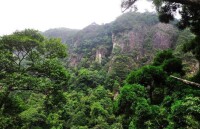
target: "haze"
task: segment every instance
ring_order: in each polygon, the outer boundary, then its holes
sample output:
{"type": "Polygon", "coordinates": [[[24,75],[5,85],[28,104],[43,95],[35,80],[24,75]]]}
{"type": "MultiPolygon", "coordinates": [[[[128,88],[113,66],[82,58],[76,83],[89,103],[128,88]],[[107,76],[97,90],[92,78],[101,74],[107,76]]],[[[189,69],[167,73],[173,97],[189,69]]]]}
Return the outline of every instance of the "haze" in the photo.
{"type": "MultiPolygon", "coordinates": [[[[30,28],[35,29],[42,31],[52,28],[63,27],[75,29],[81,29],[90,24],[94,22],[100,24],[107,23],[113,21],[117,17],[122,14],[120,6],[121,0],[81,0],[77,1],[69,0],[0,0],[0,15],[1,19],[0,24],[0,35],[9,34],[17,30],[22,30],[26,28],[30,28]]],[[[138,3],[139,7],[139,12],[143,12],[146,10],[153,11],[151,3],[144,0],[142,2],[138,3]]]]}

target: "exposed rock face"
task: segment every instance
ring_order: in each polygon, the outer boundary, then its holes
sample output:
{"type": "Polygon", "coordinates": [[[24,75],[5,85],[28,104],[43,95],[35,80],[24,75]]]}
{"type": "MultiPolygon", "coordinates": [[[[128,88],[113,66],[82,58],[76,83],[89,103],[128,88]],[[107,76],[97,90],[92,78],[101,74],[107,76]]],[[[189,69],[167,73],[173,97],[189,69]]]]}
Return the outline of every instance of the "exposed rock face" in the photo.
{"type": "Polygon", "coordinates": [[[101,64],[102,60],[105,56],[106,52],[106,49],[104,48],[99,48],[96,50],[96,54],[95,58],[96,62],[99,62],[97,63],[101,64]]]}
{"type": "Polygon", "coordinates": [[[136,62],[136,65],[141,66],[137,64],[144,65],[148,63],[153,59],[154,55],[158,49],[165,49],[170,48],[174,46],[178,30],[172,25],[159,23],[158,18],[157,20],[157,15],[148,13],[141,14],[139,13],[131,13],[131,12],[122,15],[114,21],[110,23],[103,25],[98,25],[94,23],[88,26],[83,29],[78,31],[73,30],[62,30],[62,29],[58,32],[56,29],[47,31],[46,34],[52,35],[52,34],[56,37],[61,37],[64,41],[68,42],[69,50],[70,54],[69,65],[73,67],[78,65],[80,62],[84,62],[89,65],[94,62],[97,63],[110,65],[107,67],[112,67],[112,63],[116,63],[115,58],[120,55],[129,56],[126,58],[132,62],[136,62]],[[67,39],[63,39],[64,36],[67,39]]]}
{"type": "Polygon", "coordinates": [[[116,35],[113,34],[112,37],[113,46],[113,50],[118,47],[120,48],[120,52],[125,53],[130,52],[135,49],[141,49],[143,47],[143,43],[145,39],[145,32],[141,33],[143,32],[131,31],[127,31],[129,32],[125,32],[119,33],[116,35]]]}
{"type": "Polygon", "coordinates": [[[159,23],[152,27],[144,26],[140,26],[138,29],[129,31],[123,32],[116,34],[112,34],[113,49],[119,47],[122,53],[123,52],[130,52],[134,50],[141,50],[142,54],[143,53],[144,55],[143,50],[148,49],[148,47],[152,47],[155,49],[166,49],[170,48],[174,46],[174,42],[176,38],[178,30],[173,27],[173,26],[169,24],[165,24],[159,23]]]}
{"type": "Polygon", "coordinates": [[[176,33],[179,31],[172,26],[173,25],[160,23],[156,25],[152,28],[152,32],[154,33],[153,36],[153,47],[155,48],[164,49],[171,48],[176,44],[172,44],[174,43],[176,39],[178,34],[176,33]]]}
{"type": "Polygon", "coordinates": [[[91,56],[86,58],[89,58],[99,63],[100,64],[102,63],[102,59],[111,56],[113,59],[115,54],[132,54],[134,60],[139,60],[144,59],[146,63],[150,62],[153,58],[155,52],[159,49],[167,49],[173,47],[176,39],[177,33],[178,30],[170,24],[165,24],[159,23],[153,26],[146,26],[144,25],[138,26],[131,30],[127,30],[122,32],[117,33],[113,33],[110,37],[112,40],[110,44],[112,48],[111,51],[112,49],[111,55],[107,54],[110,50],[107,49],[109,48],[104,46],[107,46],[102,44],[104,43],[91,44],[94,46],[87,46],[93,39],[97,38],[97,34],[93,34],[95,29],[94,28],[99,26],[94,25],[90,26],[91,28],[89,29],[87,28],[83,30],[88,31],[93,27],[90,33],[88,32],[90,37],[90,40],[86,40],[88,39],[83,35],[83,32],[80,32],[81,35],[76,35],[74,42],[73,47],[76,48],[80,49],[76,55],[77,56],[71,56],[70,59],[70,66],[76,66],[80,62],[82,57],[84,57],[84,49],[90,50],[91,56]],[[79,40],[84,40],[80,37],[85,37],[84,42],[79,40]],[[82,42],[83,44],[80,43],[82,42]]]}
{"type": "MultiPolygon", "coordinates": [[[[113,46],[112,53],[112,57],[109,64],[109,68],[108,72],[117,71],[113,69],[115,65],[117,65],[115,60],[119,55],[123,55],[130,61],[125,63],[125,61],[121,62],[122,65],[122,63],[127,65],[130,67],[126,67],[120,68],[124,71],[130,71],[131,69],[139,67],[150,63],[153,59],[155,54],[159,49],[162,50],[166,49],[171,48],[174,46],[178,35],[178,31],[176,28],[169,24],[157,23],[159,24],[157,24],[153,26],[138,26],[132,30],[116,33],[118,34],[112,34],[112,40],[113,46]]],[[[116,66],[119,67],[121,66],[116,66]]]]}

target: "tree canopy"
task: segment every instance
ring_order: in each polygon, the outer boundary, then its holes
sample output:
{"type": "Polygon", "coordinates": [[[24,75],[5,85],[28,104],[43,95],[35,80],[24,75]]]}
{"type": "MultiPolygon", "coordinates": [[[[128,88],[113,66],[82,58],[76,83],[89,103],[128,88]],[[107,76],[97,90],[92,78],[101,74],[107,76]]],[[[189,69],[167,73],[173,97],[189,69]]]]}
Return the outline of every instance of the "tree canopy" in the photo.
{"type": "Polygon", "coordinates": [[[198,84],[191,81],[199,81],[200,72],[196,75],[185,76],[187,68],[183,59],[188,58],[195,57],[199,60],[199,38],[197,33],[193,34],[189,31],[179,33],[172,25],[158,23],[157,15],[147,13],[143,14],[130,12],[125,15],[120,17],[111,25],[99,25],[93,24],[74,34],[76,41],[71,47],[69,51],[77,51],[82,61],[78,66],[70,67],[67,65],[69,61],[75,61],[67,58],[67,56],[73,53],[68,53],[68,47],[61,42],[61,39],[44,37],[39,31],[28,29],[0,37],[0,128],[5,129],[108,129],[178,129],[187,128],[198,129],[200,125],[200,93],[199,84],[195,86],[190,84],[198,84]],[[195,56],[186,56],[173,47],[169,50],[159,50],[168,48],[169,43],[178,34],[178,47],[182,47],[186,51],[191,51],[195,56]],[[167,40],[163,41],[169,35],[174,35],[167,40]],[[161,46],[154,49],[152,48],[161,44],[161,46]],[[154,39],[158,41],[152,45],[154,39]],[[152,55],[157,51],[155,57],[152,55]],[[132,43],[128,44],[132,39],[132,43]],[[95,55],[99,57],[95,59],[95,55]]]}

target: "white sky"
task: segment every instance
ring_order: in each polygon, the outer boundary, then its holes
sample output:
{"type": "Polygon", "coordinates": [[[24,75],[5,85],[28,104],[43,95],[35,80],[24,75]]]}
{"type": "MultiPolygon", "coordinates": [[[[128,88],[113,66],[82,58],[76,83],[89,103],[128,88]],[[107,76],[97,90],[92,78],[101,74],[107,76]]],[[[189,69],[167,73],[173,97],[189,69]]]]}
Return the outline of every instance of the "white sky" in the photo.
{"type": "MultiPolygon", "coordinates": [[[[22,30],[26,28],[30,28],[35,29],[42,31],[52,28],[63,27],[75,29],[81,29],[90,24],[94,22],[99,24],[108,23],[116,19],[121,13],[122,15],[120,5],[122,0],[0,0],[0,35],[9,34],[17,30],[22,30]]],[[[139,11],[144,12],[145,9],[152,10],[152,5],[144,0],[139,3],[139,11]]]]}

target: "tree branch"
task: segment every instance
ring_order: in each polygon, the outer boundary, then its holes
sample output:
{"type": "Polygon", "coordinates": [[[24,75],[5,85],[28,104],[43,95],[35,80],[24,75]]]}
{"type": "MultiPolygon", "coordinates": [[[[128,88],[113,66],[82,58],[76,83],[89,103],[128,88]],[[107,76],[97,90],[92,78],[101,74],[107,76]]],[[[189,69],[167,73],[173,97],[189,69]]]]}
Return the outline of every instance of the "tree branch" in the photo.
{"type": "MultiPolygon", "coordinates": [[[[177,3],[185,5],[191,5],[196,7],[197,5],[197,7],[200,6],[200,0],[162,0],[162,1],[174,3],[177,3]]],[[[125,9],[121,12],[124,12],[128,9],[133,5],[136,4],[134,3],[141,0],[122,0],[121,7],[125,9]]]]}
{"type": "Polygon", "coordinates": [[[178,3],[182,4],[187,5],[199,6],[200,4],[200,0],[163,0],[166,1],[171,2],[178,3]]]}
{"type": "Polygon", "coordinates": [[[123,0],[121,4],[121,7],[125,9],[123,10],[121,11],[124,12],[132,6],[137,0],[123,0]]]}
{"type": "Polygon", "coordinates": [[[190,85],[195,86],[199,88],[200,88],[200,84],[198,83],[197,83],[190,81],[180,78],[176,77],[172,75],[169,76],[184,83],[190,85]]]}

